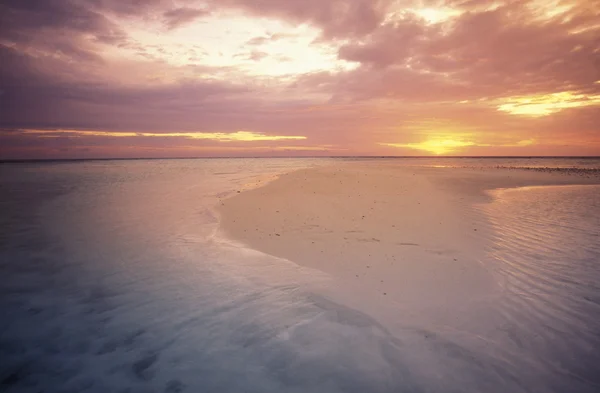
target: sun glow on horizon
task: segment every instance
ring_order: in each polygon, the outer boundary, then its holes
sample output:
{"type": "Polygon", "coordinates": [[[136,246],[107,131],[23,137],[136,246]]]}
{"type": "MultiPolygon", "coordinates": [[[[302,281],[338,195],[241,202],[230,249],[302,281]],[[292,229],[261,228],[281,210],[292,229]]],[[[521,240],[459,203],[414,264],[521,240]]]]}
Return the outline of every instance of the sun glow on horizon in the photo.
{"type": "Polygon", "coordinates": [[[534,138],[532,138],[521,140],[492,143],[477,142],[464,138],[460,139],[449,137],[437,137],[425,140],[425,141],[414,143],[380,143],[378,145],[399,148],[406,148],[423,151],[436,155],[442,155],[450,153],[454,153],[468,147],[486,147],[507,148],[505,147],[520,148],[535,145],[539,142],[534,138]]]}
{"type": "Polygon", "coordinates": [[[425,141],[417,143],[397,144],[399,143],[380,143],[380,145],[394,147],[407,148],[424,151],[438,155],[449,153],[464,147],[477,145],[474,142],[462,140],[446,139],[430,139],[425,141]]]}

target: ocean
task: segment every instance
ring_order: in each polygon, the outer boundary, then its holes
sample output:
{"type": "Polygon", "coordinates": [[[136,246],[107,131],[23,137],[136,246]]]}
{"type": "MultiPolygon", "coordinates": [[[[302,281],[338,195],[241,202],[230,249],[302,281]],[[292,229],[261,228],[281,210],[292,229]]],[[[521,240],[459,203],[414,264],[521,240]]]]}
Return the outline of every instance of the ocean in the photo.
{"type": "MultiPolygon", "coordinates": [[[[328,275],[242,246],[218,232],[219,217],[214,208],[227,197],[262,184],[289,170],[325,165],[344,159],[322,158],[298,159],[261,159],[117,160],[0,163],[0,390],[7,392],[556,392],[596,392],[600,390],[600,185],[535,187],[490,191],[491,201],[476,208],[491,229],[483,263],[502,284],[503,293],[486,303],[487,329],[476,328],[478,335],[465,337],[438,328],[412,326],[403,333],[391,332],[367,313],[321,295],[320,288],[336,286],[328,275]]],[[[600,160],[579,158],[406,158],[402,165],[488,168],[583,169],[582,174],[600,170],[600,160]]]]}

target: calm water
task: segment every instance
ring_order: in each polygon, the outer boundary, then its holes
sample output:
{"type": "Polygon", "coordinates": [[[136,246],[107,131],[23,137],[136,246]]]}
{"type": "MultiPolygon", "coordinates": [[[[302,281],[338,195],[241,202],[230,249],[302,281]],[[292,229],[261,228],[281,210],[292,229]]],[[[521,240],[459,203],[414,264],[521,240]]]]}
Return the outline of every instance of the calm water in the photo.
{"type": "MultiPolygon", "coordinates": [[[[539,169],[544,168],[554,168],[567,169],[574,168],[588,170],[600,170],[600,158],[594,157],[558,157],[554,158],[536,157],[527,158],[527,157],[455,157],[402,157],[388,159],[409,166],[459,167],[488,168],[502,167],[513,168],[539,169]]],[[[353,158],[352,160],[375,160],[370,158],[353,158]]]]}
{"type": "MultiPolygon", "coordinates": [[[[319,296],[319,287],[331,285],[331,277],[245,248],[217,236],[218,218],[212,210],[219,200],[290,169],[327,164],[329,159],[237,159],[231,160],[97,161],[61,163],[4,164],[0,166],[0,276],[0,390],[10,392],[451,392],[595,392],[600,388],[600,238],[600,188],[593,186],[540,188],[494,191],[495,201],[479,208],[493,229],[484,263],[502,284],[503,293],[491,300],[485,318],[490,327],[480,336],[464,337],[426,326],[391,333],[366,314],[319,296]]],[[[600,168],[600,160],[560,159],[544,160],[410,159],[405,165],[573,167],[600,168]]]]}
{"type": "Polygon", "coordinates": [[[495,230],[490,247],[490,264],[501,279],[505,293],[498,307],[502,328],[501,332],[522,356],[557,378],[556,391],[578,391],[588,384],[600,390],[600,186],[578,186],[531,187],[492,191],[496,201],[484,207],[495,230]]]}

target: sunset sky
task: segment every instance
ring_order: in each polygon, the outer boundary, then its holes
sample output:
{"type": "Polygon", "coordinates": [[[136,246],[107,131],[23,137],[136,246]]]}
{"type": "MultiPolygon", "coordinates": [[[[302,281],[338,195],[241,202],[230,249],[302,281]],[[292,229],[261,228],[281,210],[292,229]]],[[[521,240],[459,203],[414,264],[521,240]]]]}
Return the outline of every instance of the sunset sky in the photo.
{"type": "Polygon", "coordinates": [[[9,0],[0,0],[0,159],[29,158],[379,155],[600,155],[600,0],[576,0],[495,1],[491,0],[9,0]]]}

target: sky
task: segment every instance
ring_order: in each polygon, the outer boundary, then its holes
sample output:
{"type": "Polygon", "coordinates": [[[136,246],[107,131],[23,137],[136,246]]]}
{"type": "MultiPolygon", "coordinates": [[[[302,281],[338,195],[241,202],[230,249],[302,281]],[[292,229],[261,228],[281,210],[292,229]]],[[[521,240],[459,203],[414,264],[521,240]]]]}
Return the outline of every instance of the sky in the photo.
{"type": "Polygon", "coordinates": [[[55,0],[0,0],[0,159],[155,157],[415,155],[525,156],[544,155],[600,155],[600,2],[596,0],[55,0]]]}

